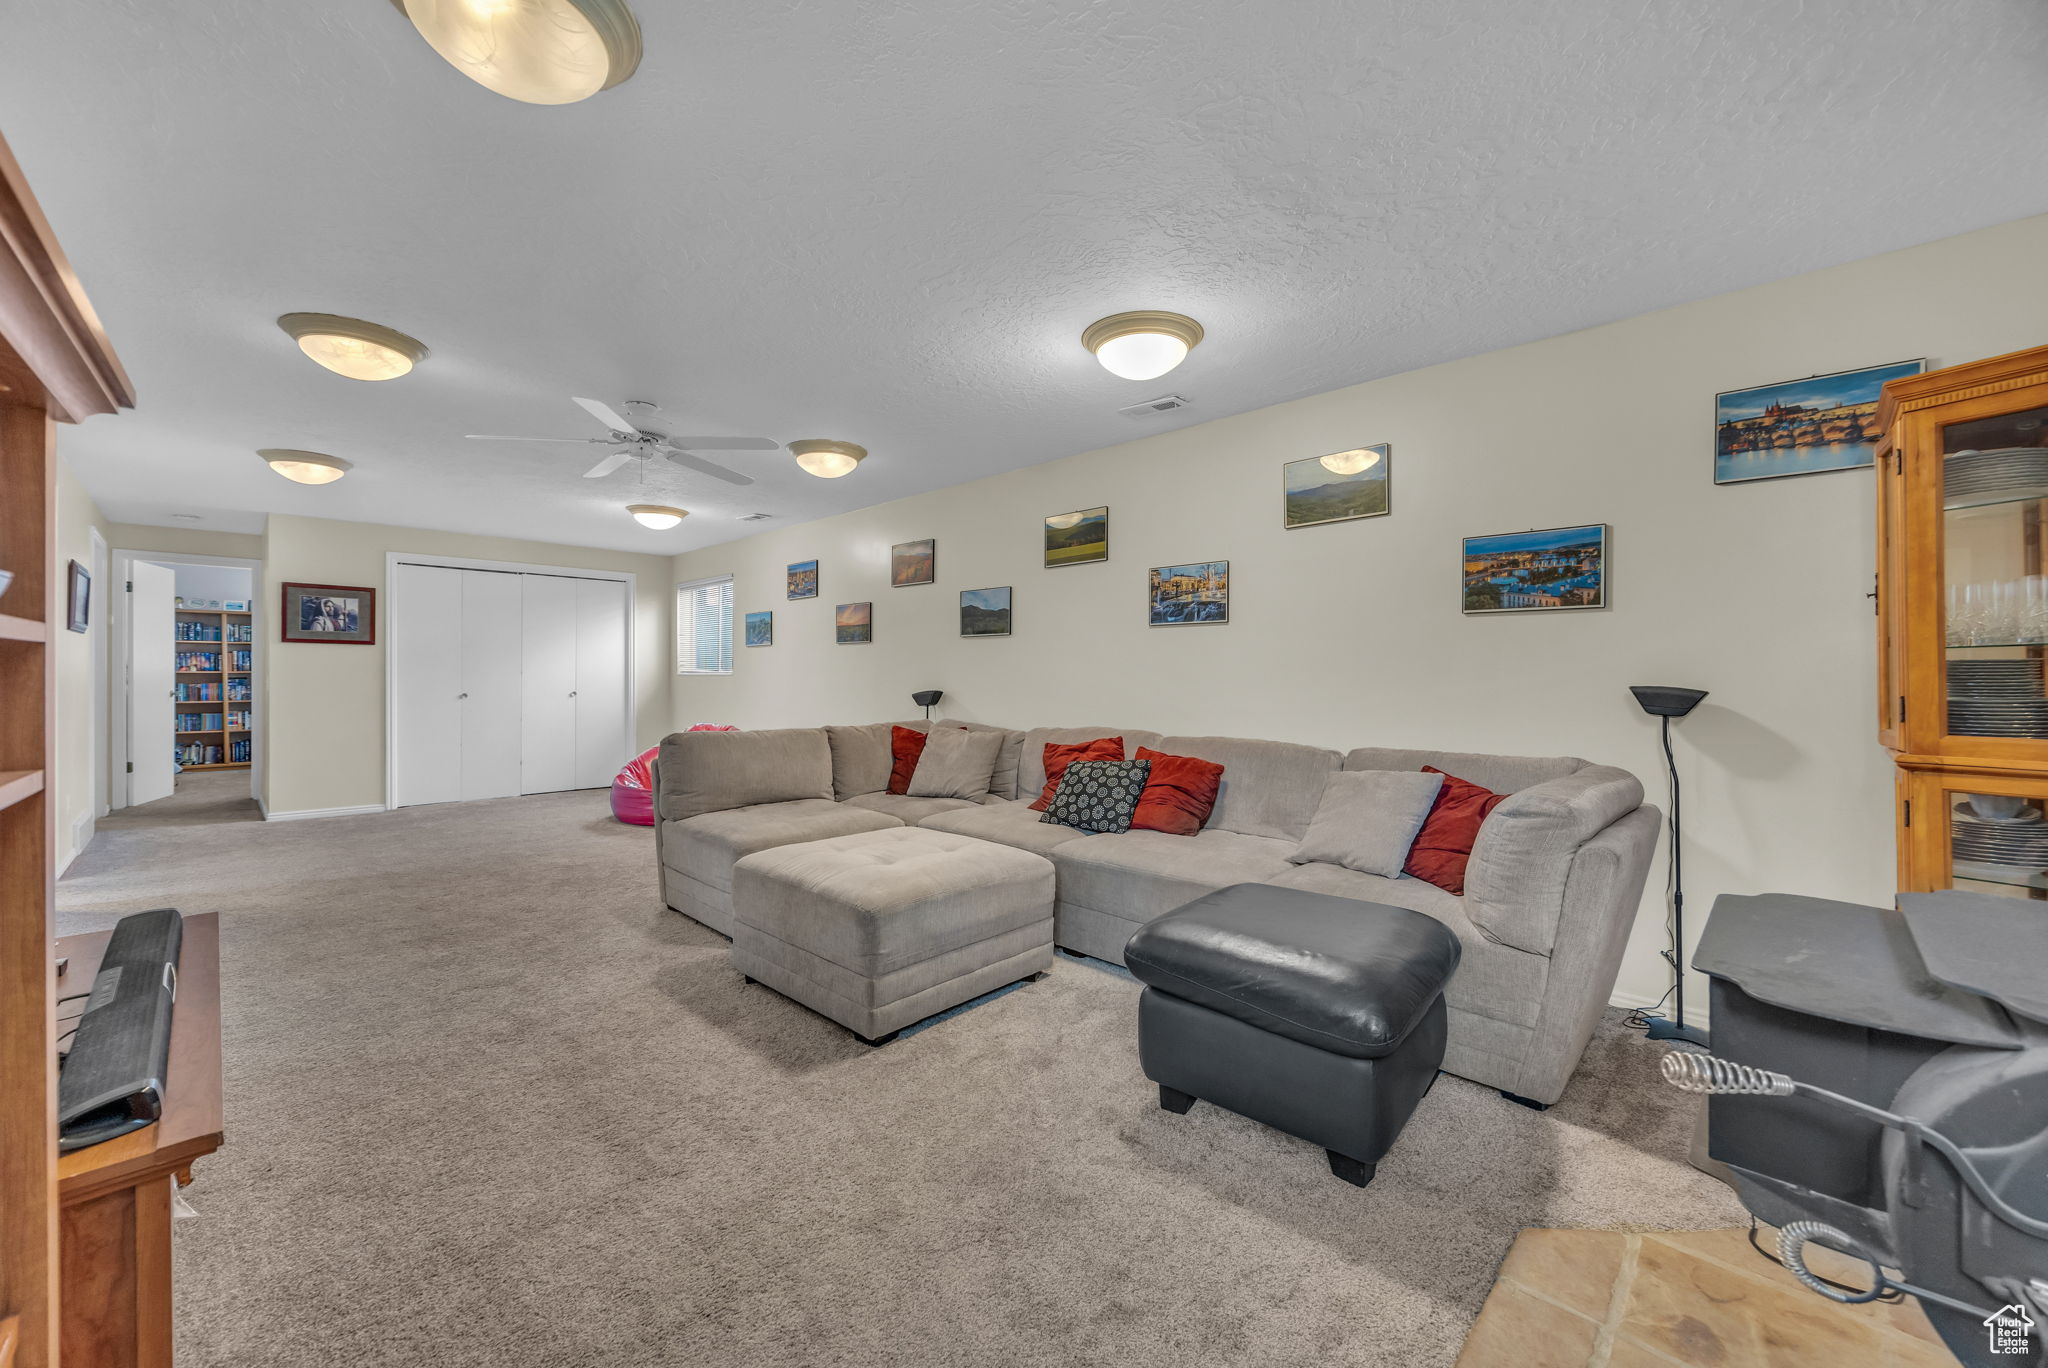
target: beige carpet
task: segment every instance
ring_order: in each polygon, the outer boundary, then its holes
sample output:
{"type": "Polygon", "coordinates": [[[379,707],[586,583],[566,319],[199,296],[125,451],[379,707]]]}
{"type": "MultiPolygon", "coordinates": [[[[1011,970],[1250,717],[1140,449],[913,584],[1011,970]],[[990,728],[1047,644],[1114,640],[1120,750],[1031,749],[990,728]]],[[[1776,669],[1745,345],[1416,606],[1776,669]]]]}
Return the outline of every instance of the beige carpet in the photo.
{"type": "Polygon", "coordinates": [[[1685,1165],[1686,1100],[1655,1082],[1655,1048],[1609,1022],[1562,1105],[1538,1115],[1455,1077],[1441,1079],[1368,1190],[1333,1180],[1319,1150],[1203,1104],[1183,1118],[1160,1111],[1135,1059],[1133,982],[1064,956],[1048,978],[879,1050],[732,972],[722,938],[658,905],[649,831],[615,824],[595,792],[286,823],[237,822],[229,775],[189,775],[163,821],[144,808],[109,823],[59,886],[63,930],[103,926],[119,913],[165,904],[223,915],[228,1143],[187,1191],[200,1216],[177,1224],[178,1350],[183,1368],[211,1365],[769,1365],[1449,1365],[1518,1230],[1526,1226],[1722,1227],[1742,1219],[1731,1193],[1685,1165]]]}

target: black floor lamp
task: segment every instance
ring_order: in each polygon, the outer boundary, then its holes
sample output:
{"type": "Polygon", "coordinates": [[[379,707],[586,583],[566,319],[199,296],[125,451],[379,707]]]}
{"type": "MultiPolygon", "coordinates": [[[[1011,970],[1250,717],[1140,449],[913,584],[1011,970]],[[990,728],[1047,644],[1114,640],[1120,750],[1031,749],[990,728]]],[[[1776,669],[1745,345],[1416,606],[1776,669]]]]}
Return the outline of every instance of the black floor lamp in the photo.
{"type": "Polygon", "coordinates": [[[1660,719],[1662,744],[1669,774],[1672,938],[1670,947],[1661,952],[1673,970],[1673,1017],[1647,1016],[1647,1037],[1654,1040],[1679,1040],[1705,1048],[1709,1037],[1703,1029],[1686,1026],[1684,1007],[1684,949],[1680,788],[1671,741],[1671,719],[1687,715],[1708,694],[1703,690],[1671,686],[1631,686],[1631,692],[1645,712],[1660,719]]]}
{"type": "Polygon", "coordinates": [[[931,710],[943,697],[943,692],[939,690],[923,690],[912,693],[913,703],[924,708],[926,720],[930,718],[931,710]]]}

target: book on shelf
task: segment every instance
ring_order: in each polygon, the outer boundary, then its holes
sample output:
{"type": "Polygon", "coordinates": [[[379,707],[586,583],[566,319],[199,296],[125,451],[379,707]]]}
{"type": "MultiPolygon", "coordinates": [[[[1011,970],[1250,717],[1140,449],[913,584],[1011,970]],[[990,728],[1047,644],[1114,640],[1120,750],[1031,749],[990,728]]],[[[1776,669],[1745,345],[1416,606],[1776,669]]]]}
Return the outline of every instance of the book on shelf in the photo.
{"type": "Polygon", "coordinates": [[[222,730],[224,722],[224,714],[219,712],[181,712],[174,715],[174,730],[184,732],[213,732],[222,730]]]}
{"type": "Polygon", "coordinates": [[[236,649],[229,653],[231,663],[229,669],[240,672],[249,672],[252,668],[252,662],[253,652],[248,649],[236,649]]]}
{"type": "Polygon", "coordinates": [[[175,623],[175,636],[178,641],[201,642],[219,642],[223,640],[222,630],[219,625],[202,622],[180,620],[175,623]]]}
{"type": "Polygon", "coordinates": [[[202,766],[229,763],[223,759],[227,749],[218,744],[190,742],[174,746],[174,762],[180,766],[202,766]]]}
{"type": "Polygon", "coordinates": [[[220,672],[220,653],[203,651],[176,652],[176,670],[180,672],[220,672]]]}

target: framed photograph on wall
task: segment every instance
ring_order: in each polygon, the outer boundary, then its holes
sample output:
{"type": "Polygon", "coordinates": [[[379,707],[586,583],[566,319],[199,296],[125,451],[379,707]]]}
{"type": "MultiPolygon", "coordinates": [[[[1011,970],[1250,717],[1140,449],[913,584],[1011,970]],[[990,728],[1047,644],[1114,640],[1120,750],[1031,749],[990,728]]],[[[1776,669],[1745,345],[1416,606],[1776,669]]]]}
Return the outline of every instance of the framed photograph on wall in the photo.
{"type": "Polygon", "coordinates": [[[1109,508],[1102,506],[1047,517],[1044,521],[1044,564],[1046,568],[1102,562],[1108,558],[1109,508]]]}
{"type": "Polygon", "coordinates": [[[1149,572],[1148,593],[1148,626],[1220,624],[1229,622],[1229,561],[1212,561],[1152,568],[1149,572]]]}
{"type": "Polygon", "coordinates": [[[749,647],[764,647],[773,645],[773,612],[763,611],[746,613],[744,617],[744,646],[749,647]]]}
{"type": "Polygon", "coordinates": [[[1390,444],[1381,444],[1283,463],[1283,527],[1290,529],[1385,515],[1390,512],[1390,444]]]}
{"type": "Polygon", "coordinates": [[[71,560],[69,566],[67,627],[71,632],[84,633],[89,627],[91,577],[89,571],[79,561],[71,560]]]}
{"type": "Polygon", "coordinates": [[[960,618],[960,636],[965,637],[995,637],[1012,635],[1012,591],[1009,586],[962,591],[959,596],[960,618]]]}
{"type": "Polygon", "coordinates": [[[935,539],[924,539],[895,545],[891,549],[891,586],[898,587],[935,584],[935,539]]]}
{"type": "Polygon", "coordinates": [[[1461,610],[1468,614],[1607,607],[1607,524],[1595,524],[1464,538],[1461,610]]]}
{"type": "Polygon", "coordinates": [[[872,602],[861,602],[837,605],[835,612],[835,644],[866,644],[872,642],[872,602]]]}
{"type": "Polygon", "coordinates": [[[1878,434],[1875,415],[1881,387],[1888,380],[1923,373],[1928,363],[1924,358],[1720,393],[1715,399],[1715,484],[1731,484],[1871,466],[1878,434]]]}
{"type": "Polygon", "coordinates": [[[375,644],[376,589],[365,587],[288,583],[282,586],[280,641],[328,644],[375,644]]]}
{"type": "Polygon", "coordinates": [[[790,600],[811,599],[819,596],[819,562],[814,560],[788,564],[786,571],[786,597],[790,600]]]}

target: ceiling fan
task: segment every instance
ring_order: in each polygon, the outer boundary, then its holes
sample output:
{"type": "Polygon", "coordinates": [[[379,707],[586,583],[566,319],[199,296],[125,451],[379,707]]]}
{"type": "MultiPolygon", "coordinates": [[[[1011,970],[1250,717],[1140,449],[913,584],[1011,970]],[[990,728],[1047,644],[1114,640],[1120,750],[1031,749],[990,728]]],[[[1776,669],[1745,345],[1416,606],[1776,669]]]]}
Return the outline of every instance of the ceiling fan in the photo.
{"type": "Polygon", "coordinates": [[[678,436],[667,433],[658,407],[649,401],[625,401],[621,406],[634,416],[630,419],[599,400],[577,397],[572,401],[609,429],[607,437],[561,438],[466,434],[472,440],[539,442],[606,445],[617,448],[584,474],[584,478],[602,478],[635,461],[647,463],[660,456],[681,467],[739,486],[751,485],[754,479],[692,454],[696,450],[737,451],[778,451],[781,444],[766,438],[719,436],[678,436]]]}

